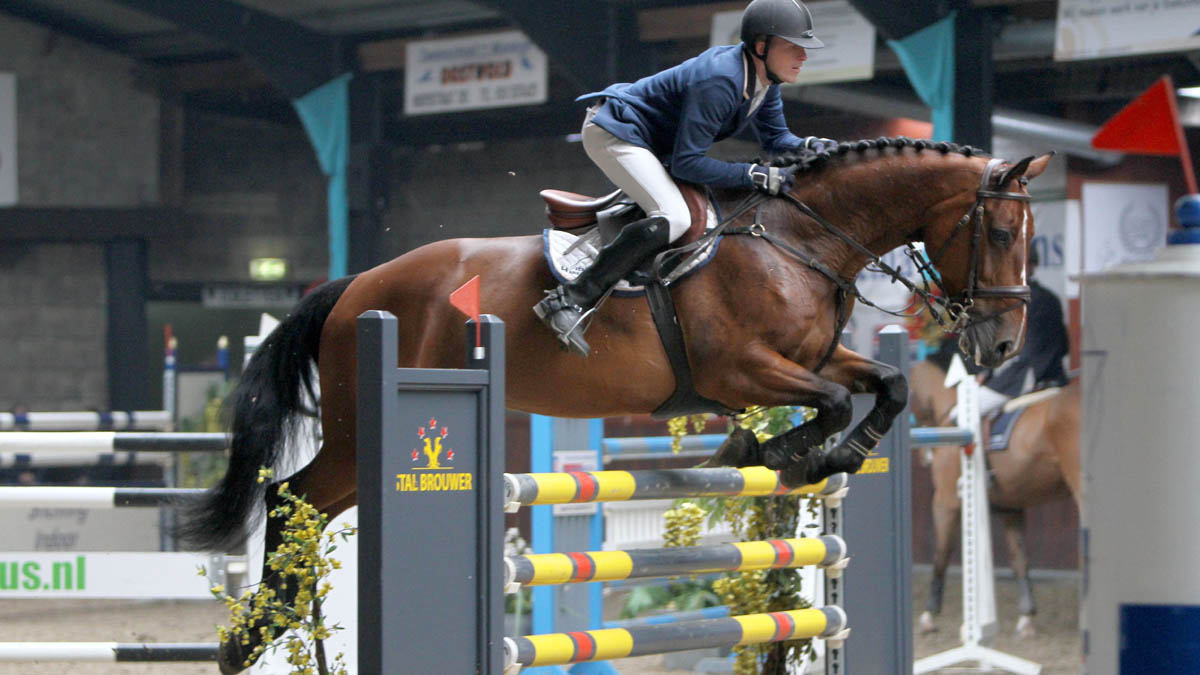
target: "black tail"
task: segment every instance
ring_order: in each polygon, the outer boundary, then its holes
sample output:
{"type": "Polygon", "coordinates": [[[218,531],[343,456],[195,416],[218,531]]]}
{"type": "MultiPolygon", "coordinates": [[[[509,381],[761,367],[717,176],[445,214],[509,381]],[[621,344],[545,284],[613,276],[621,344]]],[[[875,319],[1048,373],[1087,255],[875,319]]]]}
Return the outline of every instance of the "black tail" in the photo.
{"type": "Polygon", "coordinates": [[[259,467],[275,467],[284,449],[284,444],[305,410],[305,393],[313,394],[312,365],[317,361],[321,333],[325,320],[353,278],[345,277],[325,283],[304,297],[281,324],[274,329],[252,356],[229,400],[229,409],[232,413],[229,464],[225,476],[196,503],[184,506],[177,534],[188,546],[204,550],[227,551],[245,539],[254,507],[261,503],[265,485],[258,482],[259,467]]]}

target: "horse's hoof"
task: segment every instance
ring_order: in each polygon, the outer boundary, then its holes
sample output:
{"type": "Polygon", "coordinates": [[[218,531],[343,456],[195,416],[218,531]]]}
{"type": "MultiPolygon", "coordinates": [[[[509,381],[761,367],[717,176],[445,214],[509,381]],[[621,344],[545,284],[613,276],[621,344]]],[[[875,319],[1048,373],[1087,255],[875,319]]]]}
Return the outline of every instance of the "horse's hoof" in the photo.
{"type": "Polygon", "coordinates": [[[717,450],[703,465],[715,467],[737,467],[758,466],[763,464],[762,455],[758,439],[752,430],[741,428],[735,428],[717,450]]]}
{"type": "Polygon", "coordinates": [[[1018,620],[1016,628],[1016,633],[1017,637],[1024,639],[1032,638],[1036,636],[1036,629],[1033,623],[1031,615],[1022,615],[1018,620]]]}
{"type": "Polygon", "coordinates": [[[249,645],[243,645],[239,639],[232,638],[221,643],[219,647],[217,659],[220,671],[224,675],[233,675],[247,669],[245,664],[249,651],[253,648],[249,645]]]}
{"type": "Polygon", "coordinates": [[[933,616],[929,611],[925,611],[919,616],[918,623],[919,632],[923,634],[931,633],[937,631],[937,627],[933,620],[933,616]]]}
{"type": "Polygon", "coordinates": [[[828,477],[821,471],[822,461],[821,453],[812,452],[799,458],[780,470],[780,480],[786,488],[796,488],[806,485],[816,484],[828,477]]]}

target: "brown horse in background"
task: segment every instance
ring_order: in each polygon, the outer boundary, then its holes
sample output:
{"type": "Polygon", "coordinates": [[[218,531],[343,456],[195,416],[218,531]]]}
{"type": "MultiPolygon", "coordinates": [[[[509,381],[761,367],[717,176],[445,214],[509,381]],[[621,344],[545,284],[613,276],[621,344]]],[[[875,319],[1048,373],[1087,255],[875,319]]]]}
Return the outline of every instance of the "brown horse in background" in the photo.
{"type": "MultiPolygon", "coordinates": [[[[986,453],[988,475],[988,503],[1003,522],[1010,563],[1019,586],[1019,617],[1016,630],[1019,635],[1027,637],[1034,635],[1032,617],[1037,610],[1028,576],[1029,564],[1024,537],[1025,509],[1073,496],[1078,508],[1080,497],[1080,384],[1074,379],[1069,385],[1029,405],[1015,423],[1007,450],[986,453]]],[[[926,449],[932,453],[930,468],[934,490],[932,505],[935,540],[931,586],[926,608],[919,620],[919,629],[926,633],[935,629],[933,617],[941,612],[946,570],[961,533],[961,505],[957,486],[960,473],[960,448],[944,446],[926,449]]],[[[957,402],[956,389],[944,387],[946,371],[927,359],[912,365],[908,379],[910,386],[910,409],[920,426],[952,426],[949,413],[957,402]]]]}
{"type": "MultiPolygon", "coordinates": [[[[759,445],[752,434],[738,433],[716,454],[718,463],[737,466],[764,465],[780,470],[787,484],[812,483],[836,472],[855,472],[909,399],[903,373],[837,345],[841,321],[853,307],[852,282],[865,265],[906,242],[924,241],[932,257],[972,351],[985,365],[997,365],[1015,354],[1022,343],[1027,301],[1026,264],[1033,228],[1026,181],[1043,173],[1050,156],[1008,164],[956,146],[903,139],[883,139],[840,145],[836,151],[775,160],[777,165],[801,168],[790,194],[770,198],[749,189],[718,190],[712,195],[719,214],[737,214],[713,261],[671,286],[698,393],[734,410],[755,406],[804,405],[817,409],[816,419],[759,445]],[[835,448],[824,450],[823,440],[850,425],[852,393],[875,393],[876,406],[835,448]]],[[[481,278],[481,308],[506,322],[507,407],[517,410],[564,417],[603,417],[652,412],[673,394],[675,379],[644,299],[612,297],[598,309],[587,336],[593,351],[586,360],[563,351],[530,309],[556,282],[543,258],[543,240],[538,236],[443,241],[424,246],[354,277],[331,281],[307,296],[254,353],[233,396],[230,464],[227,474],[189,514],[184,533],[194,545],[220,551],[238,541],[255,507],[275,505],[275,487],[256,483],[258,468],[279,463],[291,423],[305,412],[303,391],[313,361],[319,365],[322,447],[315,459],[289,479],[291,490],[331,517],[356,504],[356,317],[368,310],[386,310],[400,319],[399,363],[402,367],[461,368],[466,364],[461,342],[463,318],[447,299],[450,293],[477,275],[481,278]]],[[[220,658],[222,672],[239,672],[251,646],[224,642],[220,658]]],[[[273,551],[280,540],[280,522],[268,518],[265,549],[273,551]]],[[[278,587],[283,581],[266,570],[263,578],[278,587]]]]}

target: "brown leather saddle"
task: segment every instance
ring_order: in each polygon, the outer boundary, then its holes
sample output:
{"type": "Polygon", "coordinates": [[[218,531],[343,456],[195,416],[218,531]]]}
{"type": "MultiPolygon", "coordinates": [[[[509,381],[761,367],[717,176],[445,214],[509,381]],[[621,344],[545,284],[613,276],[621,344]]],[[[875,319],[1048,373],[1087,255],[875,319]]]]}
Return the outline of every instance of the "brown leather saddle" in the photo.
{"type": "MultiPolygon", "coordinates": [[[[645,288],[647,302],[676,381],[676,387],[671,397],[652,413],[653,418],[664,419],[702,412],[727,415],[739,412],[696,393],[684,338],[670,290],[651,270],[640,270],[630,280],[645,288]]],[[[581,230],[594,226],[599,233],[601,244],[611,241],[624,225],[644,217],[644,211],[620,190],[598,198],[560,190],[546,189],[540,193],[546,204],[547,217],[554,228],[570,231],[581,230]]],[[[705,233],[708,223],[709,198],[705,189],[695,185],[676,181],[691,213],[691,225],[686,233],[674,243],[677,247],[699,240],[705,233]]]]}
{"type": "MultiPolygon", "coordinates": [[[[644,217],[644,212],[621,189],[600,197],[593,197],[563,190],[546,189],[539,192],[546,204],[546,215],[552,227],[568,232],[599,225],[602,244],[611,241],[624,225],[644,217]]],[[[708,210],[709,200],[705,189],[690,183],[675,181],[691,213],[691,227],[675,244],[682,245],[694,241],[703,235],[708,224],[708,210]]]]}

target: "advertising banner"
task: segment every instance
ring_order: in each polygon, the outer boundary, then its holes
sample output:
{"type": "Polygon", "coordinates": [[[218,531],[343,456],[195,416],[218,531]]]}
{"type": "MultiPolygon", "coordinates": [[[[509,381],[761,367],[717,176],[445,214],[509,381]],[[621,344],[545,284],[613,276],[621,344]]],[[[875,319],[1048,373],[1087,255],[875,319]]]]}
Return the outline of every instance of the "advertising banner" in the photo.
{"type": "Polygon", "coordinates": [[[1054,55],[1055,60],[1076,60],[1149,53],[1198,50],[1200,45],[1200,0],[1059,0],[1054,55]]]}
{"type": "Polygon", "coordinates": [[[17,113],[16,94],[16,76],[10,73],[0,73],[0,206],[11,206],[17,203],[17,134],[16,117],[17,113]]]}
{"type": "Polygon", "coordinates": [[[544,53],[518,30],[469,37],[409,42],[406,53],[404,114],[410,115],[539,104],[547,101],[547,60],[544,53]]]}

